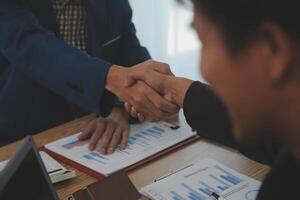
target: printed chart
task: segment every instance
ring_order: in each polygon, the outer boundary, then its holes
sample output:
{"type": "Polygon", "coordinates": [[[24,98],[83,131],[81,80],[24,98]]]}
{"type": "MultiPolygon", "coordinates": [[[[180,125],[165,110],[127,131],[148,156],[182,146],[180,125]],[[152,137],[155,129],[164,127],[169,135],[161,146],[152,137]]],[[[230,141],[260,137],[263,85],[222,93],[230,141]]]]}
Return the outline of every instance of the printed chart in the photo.
{"type": "Polygon", "coordinates": [[[141,192],[152,199],[168,200],[166,199],[175,200],[207,200],[211,195],[213,193],[220,195],[229,200],[254,200],[257,194],[258,189],[260,185],[260,182],[238,173],[213,160],[206,160],[206,161],[199,163],[193,165],[165,179],[163,179],[142,189],[141,192]]]}
{"type": "Polygon", "coordinates": [[[97,150],[93,151],[89,151],[88,148],[89,141],[79,141],[77,138],[78,134],[54,142],[46,145],[46,148],[63,156],[90,168],[102,174],[107,175],[131,165],[176,144],[196,135],[195,132],[185,130],[180,128],[176,130],[172,130],[172,129],[159,123],[145,123],[131,126],[131,133],[128,140],[127,148],[124,150],[117,149],[115,153],[111,155],[103,155],[97,150]]]}

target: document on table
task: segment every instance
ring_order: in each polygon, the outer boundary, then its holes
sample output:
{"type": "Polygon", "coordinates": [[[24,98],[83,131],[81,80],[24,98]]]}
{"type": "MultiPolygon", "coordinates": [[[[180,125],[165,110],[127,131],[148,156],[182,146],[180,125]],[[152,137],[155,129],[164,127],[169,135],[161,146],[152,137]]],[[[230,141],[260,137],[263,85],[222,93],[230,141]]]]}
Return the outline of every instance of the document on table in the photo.
{"type": "Polygon", "coordinates": [[[261,183],[258,181],[237,172],[213,160],[208,159],[192,165],[171,175],[161,179],[141,189],[140,192],[147,197],[156,200],[203,200],[210,199],[210,197],[213,192],[227,200],[255,200],[261,183]]]}
{"type": "Polygon", "coordinates": [[[88,145],[89,141],[79,141],[77,138],[78,134],[58,140],[45,146],[45,148],[80,164],[104,175],[108,175],[119,170],[132,165],[146,158],[162,151],[170,147],[188,139],[196,136],[196,132],[192,132],[191,128],[181,127],[175,130],[174,130],[162,123],[142,123],[144,124],[131,125],[130,135],[128,141],[128,147],[124,150],[117,149],[115,153],[111,155],[102,155],[97,149],[94,151],[88,151],[88,145]]]}

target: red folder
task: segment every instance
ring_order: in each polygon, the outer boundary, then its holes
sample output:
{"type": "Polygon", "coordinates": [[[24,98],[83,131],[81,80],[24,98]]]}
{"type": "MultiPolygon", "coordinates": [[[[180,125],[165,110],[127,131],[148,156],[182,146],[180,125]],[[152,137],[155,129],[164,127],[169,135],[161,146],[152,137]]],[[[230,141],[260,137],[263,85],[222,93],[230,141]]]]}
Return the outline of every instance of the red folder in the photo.
{"type": "MultiPolygon", "coordinates": [[[[187,139],[164,150],[144,159],[124,169],[127,173],[131,170],[135,169],[152,161],[162,156],[172,152],[189,144],[196,141],[200,138],[198,135],[195,136],[187,139]]],[[[104,178],[105,176],[85,166],[65,157],[50,150],[49,150],[43,146],[39,149],[46,152],[50,155],[55,159],[64,163],[80,171],[100,180],[104,178]]]]}

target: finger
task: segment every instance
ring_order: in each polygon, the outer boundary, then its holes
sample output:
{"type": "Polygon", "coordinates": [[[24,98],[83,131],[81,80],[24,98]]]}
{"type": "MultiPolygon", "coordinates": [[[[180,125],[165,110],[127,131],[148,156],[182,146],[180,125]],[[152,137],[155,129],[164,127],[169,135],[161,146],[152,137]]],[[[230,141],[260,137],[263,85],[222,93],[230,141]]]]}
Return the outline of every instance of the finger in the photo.
{"type": "Polygon", "coordinates": [[[144,122],[145,120],[145,118],[142,114],[138,113],[138,118],[140,122],[144,122]]]}
{"type": "Polygon", "coordinates": [[[116,148],[119,143],[121,139],[122,129],[119,127],[117,127],[114,132],[112,138],[108,147],[108,151],[107,149],[108,154],[112,154],[116,148]]]}
{"type": "MultiPolygon", "coordinates": [[[[151,121],[157,121],[155,118],[158,113],[159,115],[161,111],[149,100],[147,96],[150,94],[151,95],[155,95],[159,96],[157,93],[146,84],[142,82],[139,81],[135,86],[136,91],[128,102],[132,105],[137,113],[139,113],[145,116],[146,120],[151,121]]],[[[134,114],[136,113],[131,113],[134,114]]]]}
{"type": "Polygon", "coordinates": [[[138,113],[134,107],[133,108],[132,106],[131,111],[130,113],[132,117],[137,118],[138,117],[138,113]]]}
{"type": "Polygon", "coordinates": [[[140,80],[144,82],[154,90],[160,94],[164,95],[164,93],[166,89],[166,80],[167,76],[160,73],[154,70],[148,70],[144,72],[137,71],[133,71],[130,76],[134,77],[136,80],[140,80]]]}
{"type": "Polygon", "coordinates": [[[134,76],[136,75],[132,74],[129,72],[126,77],[125,82],[125,87],[130,87],[136,83],[136,80],[139,80],[139,76],[134,76]]]}
{"type": "Polygon", "coordinates": [[[125,109],[130,115],[132,107],[128,102],[127,102],[124,103],[125,109]]]}
{"type": "Polygon", "coordinates": [[[116,126],[116,124],[111,122],[107,125],[106,129],[99,142],[99,147],[100,151],[102,154],[106,154],[107,153],[107,149],[110,142],[113,134],[115,130],[116,126]]]}
{"type": "Polygon", "coordinates": [[[161,111],[168,113],[176,113],[178,109],[178,107],[177,105],[170,102],[166,100],[161,96],[151,89],[150,89],[147,94],[148,94],[147,97],[155,106],[155,107],[161,111]]]}
{"type": "Polygon", "coordinates": [[[123,134],[121,136],[120,149],[123,150],[126,148],[128,141],[129,129],[129,125],[124,128],[123,129],[123,134]]]}
{"type": "Polygon", "coordinates": [[[137,113],[140,113],[145,116],[146,120],[149,121],[157,121],[157,114],[158,116],[161,112],[160,110],[156,108],[154,104],[145,96],[139,98],[141,98],[141,99],[137,101],[133,101],[133,106],[137,113]]]}
{"type": "Polygon", "coordinates": [[[97,119],[96,119],[92,121],[88,124],[88,125],[82,132],[78,137],[79,140],[85,140],[91,137],[92,133],[93,133],[97,126],[97,119]]]}
{"type": "Polygon", "coordinates": [[[155,64],[153,64],[152,69],[158,72],[162,73],[166,75],[169,75],[174,76],[174,75],[171,70],[169,65],[165,63],[157,62],[157,60],[155,64]]]}
{"type": "MultiPolygon", "coordinates": [[[[135,86],[136,92],[133,93],[132,96],[129,96],[128,101],[135,109],[136,112],[139,113],[143,114],[148,121],[157,121],[157,118],[159,117],[155,116],[161,113],[161,112],[147,97],[150,91],[151,92],[158,96],[160,96],[158,94],[146,84],[143,82],[139,81],[135,86]]],[[[130,111],[130,113],[135,116],[137,116],[136,115],[133,110],[132,114],[130,111]]]]}
{"type": "Polygon", "coordinates": [[[99,140],[103,134],[106,127],[106,122],[102,119],[97,121],[97,127],[95,131],[94,131],[90,141],[89,148],[91,151],[95,150],[95,149],[97,146],[99,140]]]}

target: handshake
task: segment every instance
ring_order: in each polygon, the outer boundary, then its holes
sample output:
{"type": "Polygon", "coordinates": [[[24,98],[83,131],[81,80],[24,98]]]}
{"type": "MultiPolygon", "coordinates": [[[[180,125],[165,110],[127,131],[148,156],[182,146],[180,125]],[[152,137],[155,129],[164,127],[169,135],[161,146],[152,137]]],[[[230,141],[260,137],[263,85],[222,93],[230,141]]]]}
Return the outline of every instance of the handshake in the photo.
{"type": "MultiPolygon", "coordinates": [[[[115,94],[119,99],[125,103],[125,107],[128,113],[133,117],[137,118],[141,121],[159,121],[168,115],[177,113],[182,106],[185,94],[189,87],[193,81],[182,78],[176,78],[172,73],[168,65],[154,61],[148,61],[129,68],[113,65],[108,72],[106,84],[106,89],[115,94]]],[[[99,117],[95,120],[91,121],[84,131],[79,136],[80,141],[90,138],[89,150],[94,150],[99,142],[99,151],[104,154],[110,154],[114,152],[115,148],[119,145],[120,149],[125,149],[127,144],[129,132],[128,115],[123,109],[114,108],[111,114],[106,118],[99,117]]]]}
{"type": "Polygon", "coordinates": [[[171,114],[177,113],[183,105],[184,97],[186,92],[193,81],[188,79],[175,77],[171,71],[169,65],[151,60],[139,64],[129,68],[113,65],[108,74],[106,88],[108,90],[115,94],[119,99],[125,103],[125,107],[128,113],[133,117],[137,118],[141,121],[159,121],[171,114]]]}

